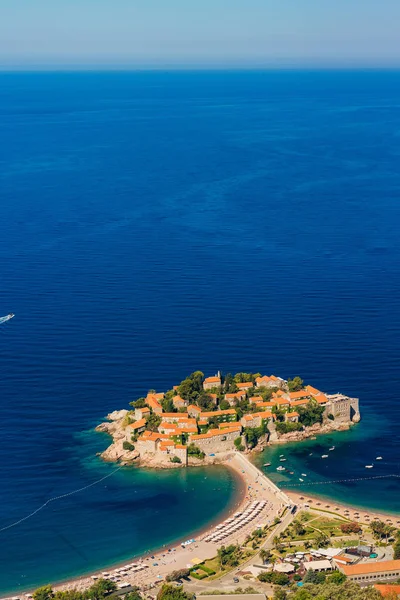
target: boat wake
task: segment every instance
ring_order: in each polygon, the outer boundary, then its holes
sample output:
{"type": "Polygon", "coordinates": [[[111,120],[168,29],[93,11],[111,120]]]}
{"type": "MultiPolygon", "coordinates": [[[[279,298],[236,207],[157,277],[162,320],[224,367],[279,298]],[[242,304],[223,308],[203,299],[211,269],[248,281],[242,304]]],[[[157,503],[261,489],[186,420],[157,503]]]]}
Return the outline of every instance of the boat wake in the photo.
{"type": "Polygon", "coordinates": [[[14,317],[14,314],[12,313],[9,314],[3,317],[0,317],[0,324],[2,324],[10,320],[14,317]]]}

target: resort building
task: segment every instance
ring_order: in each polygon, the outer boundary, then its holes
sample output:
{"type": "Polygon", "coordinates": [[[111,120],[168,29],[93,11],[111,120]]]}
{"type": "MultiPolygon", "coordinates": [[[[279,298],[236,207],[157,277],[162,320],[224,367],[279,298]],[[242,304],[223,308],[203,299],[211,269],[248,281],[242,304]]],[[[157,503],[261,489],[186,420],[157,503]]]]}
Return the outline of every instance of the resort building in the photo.
{"type": "Polygon", "coordinates": [[[262,396],[253,396],[249,398],[249,402],[255,404],[262,403],[264,400],[262,396]]]}
{"type": "Polygon", "coordinates": [[[359,398],[351,398],[338,393],[333,395],[327,395],[328,403],[325,410],[325,414],[332,414],[337,421],[352,421],[357,422],[360,420],[359,405],[359,398]]]}
{"type": "Polygon", "coordinates": [[[215,418],[218,422],[235,421],[237,420],[237,412],[233,409],[226,409],[224,410],[219,410],[208,412],[201,412],[200,415],[202,420],[205,419],[215,418]]]}
{"type": "Polygon", "coordinates": [[[360,584],[369,584],[377,581],[390,580],[397,580],[400,576],[400,560],[390,560],[373,563],[360,563],[353,565],[338,565],[339,570],[346,575],[349,580],[354,581],[360,584]]]}
{"type": "Polygon", "coordinates": [[[163,412],[160,416],[162,417],[162,420],[167,422],[174,423],[181,423],[190,422],[188,423],[193,424],[197,423],[195,418],[190,419],[188,415],[188,413],[167,413],[163,412]]]}
{"type": "Polygon", "coordinates": [[[388,597],[392,599],[398,597],[400,597],[400,585],[398,584],[374,584],[374,588],[381,594],[383,598],[388,597]]]}
{"type": "Polygon", "coordinates": [[[222,429],[210,429],[207,433],[190,436],[190,443],[194,443],[201,450],[207,454],[232,450],[234,447],[233,442],[240,434],[236,429],[224,428],[222,429]]]}
{"type": "Polygon", "coordinates": [[[178,395],[176,397],[175,395],[172,399],[173,404],[176,409],[184,408],[188,404],[187,401],[182,398],[178,395]]]}
{"type": "Polygon", "coordinates": [[[133,423],[128,425],[126,429],[126,438],[129,442],[131,440],[131,436],[137,434],[141,433],[145,430],[146,426],[146,420],[147,419],[143,418],[133,423]]]}
{"type": "Polygon", "coordinates": [[[266,376],[258,377],[256,378],[255,383],[256,387],[265,387],[270,388],[277,387],[281,388],[285,386],[287,382],[284,380],[280,378],[273,375],[269,376],[271,377],[266,376]]]}
{"type": "Polygon", "coordinates": [[[194,405],[189,405],[187,411],[188,415],[195,418],[199,417],[201,410],[198,406],[194,405]]]}
{"type": "Polygon", "coordinates": [[[206,378],[203,383],[203,389],[206,390],[210,390],[214,388],[218,388],[221,387],[221,378],[219,373],[215,376],[206,378]]]}
{"type": "Polygon", "coordinates": [[[285,421],[288,422],[293,422],[297,423],[299,419],[299,413],[295,411],[291,412],[289,412],[285,413],[285,421]]]}
{"type": "Polygon", "coordinates": [[[153,432],[145,431],[141,436],[136,443],[136,448],[141,455],[149,454],[153,455],[161,460],[165,460],[170,461],[174,456],[178,457],[182,464],[185,466],[187,465],[187,447],[173,441],[168,436],[153,432]]]}
{"type": "Polygon", "coordinates": [[[304,562],[303,566],[306,571],[324,572],[334,570],[335,568],[328,559],[325,559],[321,560],[317,560],[306,562],[304,562]]]}
{"type": "Polygon", "coordinates": [[[251,382],[239,382],[241,383],[236,383],[236,385],[239,391],[242,391],[250,389],[253,387],[253,383],[251,382]]]}
{"type": "Polygon", "coordinates": [[[157,414],[161,414],[163,411],[163,409],[159,401],[155,396],[155,394],[148,394],[145,400],[145,401],[148,406],[153,412],[157,414]]]}
{"type": "Polygon", "coordinates": [[[149,417],[151,412],[149,408],[146,406],[147,407],[140,408],[136,408],[134,414],[136,420],[139,420],[146,417],[149,417]]]}
{"type": "Polygon", "coordinates": [[[209,393],[208,395],[211,399],[216,406],[218,402],[218,398],[217,394],[213,393],[209,393]]]}
{"type": "Polygon", "coordinates": [[[225,394],[225,400],[228,401],[231,406],[235,405],[238,402],[245,399],[246,397],[246,392],[244,389],[243,391],[239,391],[234,393],[229,393],[225,394]]]}

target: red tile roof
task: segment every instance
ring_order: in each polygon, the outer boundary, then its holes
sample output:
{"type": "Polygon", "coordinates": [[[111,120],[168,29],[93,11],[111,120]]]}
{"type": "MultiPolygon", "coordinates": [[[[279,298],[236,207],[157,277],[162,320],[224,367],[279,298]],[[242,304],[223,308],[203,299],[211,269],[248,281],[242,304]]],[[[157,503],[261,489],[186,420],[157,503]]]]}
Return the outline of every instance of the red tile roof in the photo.
{"type": "Polygon", "coordinates": [[[208,412],[202,412],[201,415],[202,418],[210,418],[215,416],[230,415],[235,414],[236,416],[236,411],[233,409],[227,409],[225,410],[220,410],[208,412]]]}
{"type": "Polygon", "coordinates": [[[341,566],[342,571],[348,576],[352,576],[363,575],[371,573],[382,573],[394,571],[400,571],[400,560],[391,560],[387,561],[383,561],[374,563],[361,563],[349,566],[345,565],[341,566]]]}
{"type": "Polygon", "coordinates": [[[128,427],[133,430],[136,430],[146,426],[146,420],[143,418],[131,424],[128,427]]]}
{"type": "Polygon", "coordinates": [[[310,395],[310,393],[306,390],[302,389],[304,390],[301,390],[293,392],[289,392],[290,399],[293,400],[297,400],[301,399],[305,397],[309,397],[310,395]]]}
{"type": "Polygon", "coordinates": [[[384,597],[396,594],[398,596],[400,596],[400,585],[396,584],[374,584],[374,588],[384,597]]]}
{"type": "Polygon", "coordinates": [[[204,383],[221,383],[221,381],[220,377],[216,376],[212,376],[212,377],[205,378],[204,383]]]}

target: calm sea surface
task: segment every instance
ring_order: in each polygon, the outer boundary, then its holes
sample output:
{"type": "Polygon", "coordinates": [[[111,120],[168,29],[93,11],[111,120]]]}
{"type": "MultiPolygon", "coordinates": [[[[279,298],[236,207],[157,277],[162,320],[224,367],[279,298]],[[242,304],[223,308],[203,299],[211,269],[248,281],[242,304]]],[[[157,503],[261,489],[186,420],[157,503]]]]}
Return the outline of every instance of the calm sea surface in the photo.
{"type": "MultiPolygon", "coordinates": [[[[101,463],[95,454],[107,445],[106,437],[91,431],[107,412],[122,407],[151,388],[163,391],[197,368],[205,372],[250,370],[287,377],[297,375],[328,393],[340,391],[360,397],[363,422],[350,432],[284,449],[296,473],[291,479],[274,476],[283,484],[297,483],[302,471],[315,483],[399,473],[400,222],[400,74],[395,72],[282,72],[214,73],[0,74],[0,315],[13,311],[17,317],[0,328],[0,439],[2,455],[0,474],[0,529],[26,516],[50,498],[89,485],[116,468],[101,463]],[[378,454],[384,459],[371,470],[364,469],[378,454]],[[337,446],[326,461],[318,458],[331,445],[337,446]]],[[[14,528],[0,530],[0,591],[4,592],[89,571],[188,536],[192,530],[219,516],[234,499],[236,483],[225,469],[158,472],[123,469],[98,485],[52,503],[14,528]]],[[[391,477],[297,488],[370,507],[400,512],[400,479],[391,477]]]]}

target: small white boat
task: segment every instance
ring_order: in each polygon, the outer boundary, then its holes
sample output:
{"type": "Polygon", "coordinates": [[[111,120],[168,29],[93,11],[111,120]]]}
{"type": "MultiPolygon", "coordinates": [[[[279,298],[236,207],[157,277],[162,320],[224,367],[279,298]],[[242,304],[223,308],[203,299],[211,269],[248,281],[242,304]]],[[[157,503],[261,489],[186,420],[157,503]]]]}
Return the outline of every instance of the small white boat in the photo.
{"type": "Polygon", "coordinates": [[[306,477],[308,475],[303,473],[302,474],[301,473],[302,477],[306,477]]]}
{"type": "Polygon", "coordinates": [[[285,462],[286,460],[286,458],[280,458],[280,462],[285,462]]]}
{"type": "Polygon", "coordinates": [[[376,457],[376,460],[382,460],[382,458],[383,457],[380,456],[376,457]]]}
{"type": "Polygon", "coordinates": [[[323,459],[328,458],[328,455],[322,455],[321,458],[323,459]]]}
{"type": "Polygon", "coordinates": [[[365,468],[369,469],[373,468],[373,465],[365,465],[365,468]]]}
{"type": "Polygon", "coordinates": [[[299,477],[299,481],[302,482],[305,480],[301,478],[300,479],[299,477]]]}
{"type": "Polygon", "coordinates": [[[331,451],[335,450],[335,446],[331,446],[333,447],[329,448],[329,451],[331,451]]]}
{"type": "Polygon", "coordinates": [[[285,471],[285,467],[281,466],[280,466],[275,470],[280,471],[285,471]]]}
{"type": "Polygon", "coordinates": [[[269,461],[268,463],[264,463],[264,465],[262,466],[266,467],[271,466],[271,464],[269,461]]]}

